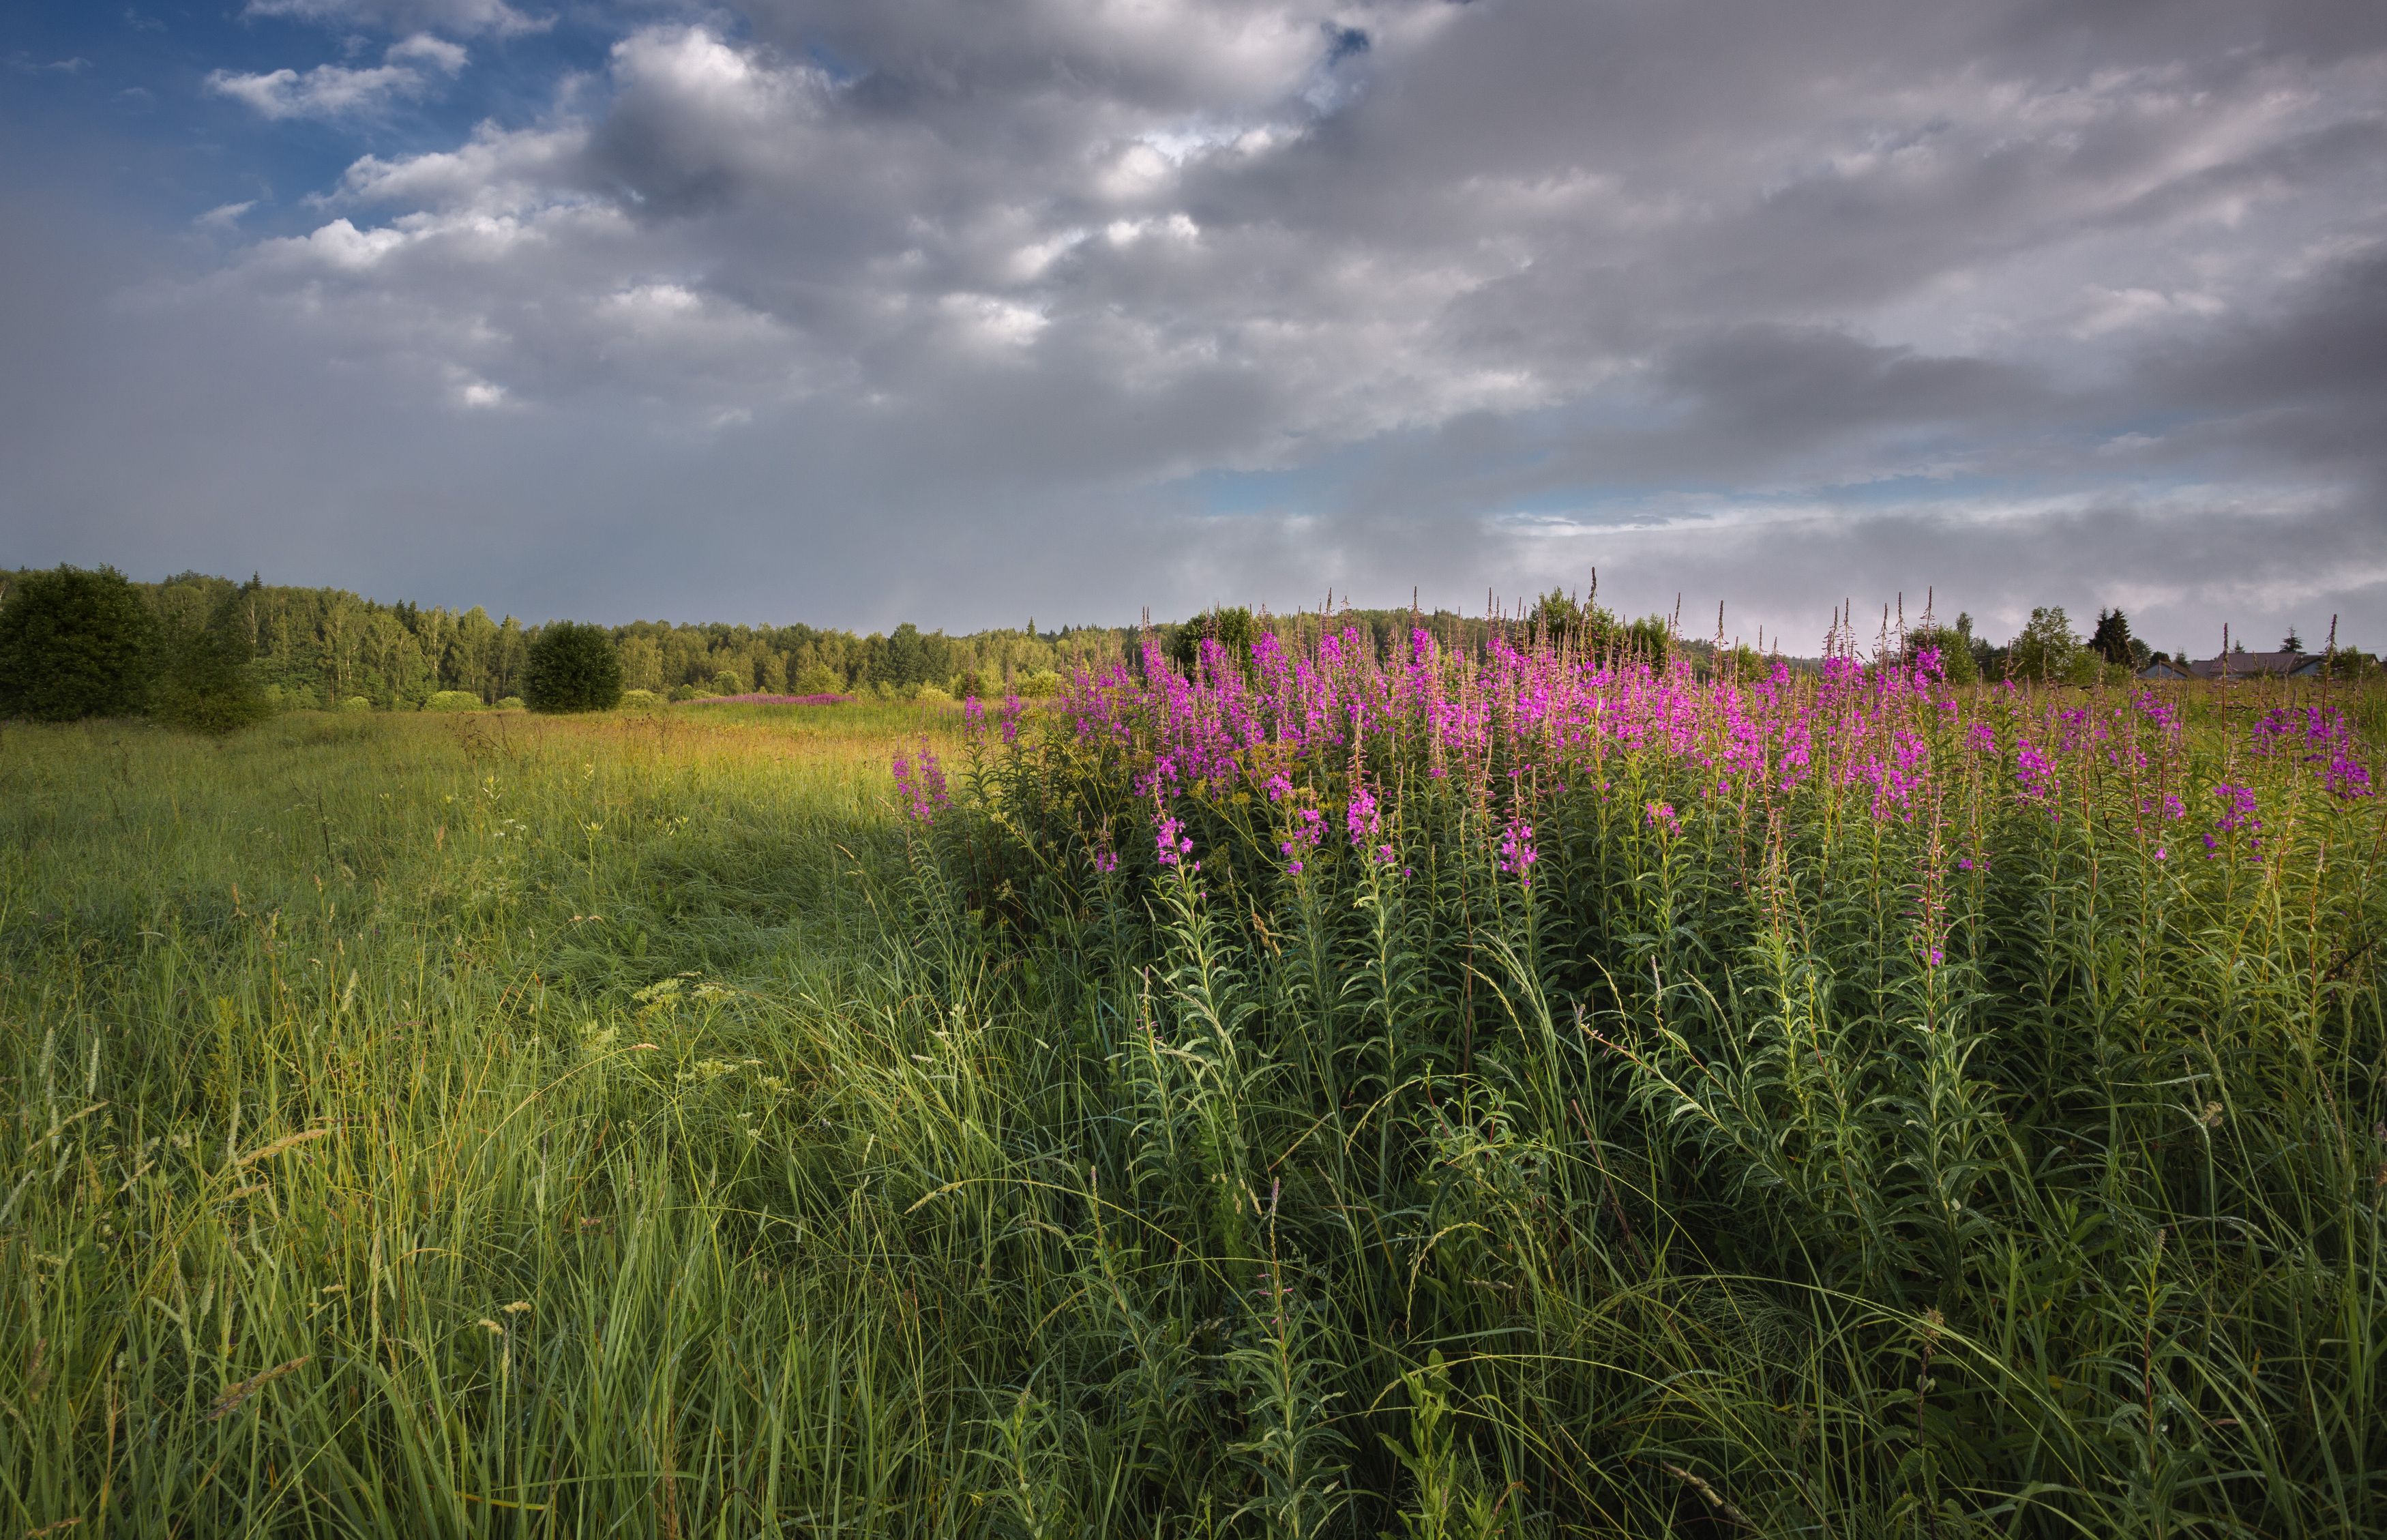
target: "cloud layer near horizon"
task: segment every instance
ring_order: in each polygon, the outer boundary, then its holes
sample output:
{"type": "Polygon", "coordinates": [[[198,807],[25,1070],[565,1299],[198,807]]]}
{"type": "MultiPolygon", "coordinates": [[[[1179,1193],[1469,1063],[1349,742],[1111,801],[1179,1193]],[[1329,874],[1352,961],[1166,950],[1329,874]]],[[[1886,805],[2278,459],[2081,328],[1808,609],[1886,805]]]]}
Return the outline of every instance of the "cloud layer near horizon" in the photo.
{"type": "Polygon", "coordinates": [[[453,77],[517,34],[554,19],[480,0],[413,5],[289,0],[251,9],[371,38],[373,64],[224,72],[214,88],[272,116],[356,120],[361,154],[253,237],[257,215],[212,213],[196,267],[111,281],[72,234],[10,235],[19,265],[69,297],[7,298],[10,478],[0,525],[18,557],[275,572],[524,612],[951,624],[1180,612],[1217,598],[1314,604],[1325,590],[1462,604],[1590,575],[1627,608],[1728,604],[1727,627],[1818,633],[1832,603],[1938,592],[2007,629],[2034,602],[2126,604],[2158,645],[2209,646],[2221,621],[2387,633],[2387,11],[2365,4],[1715,6],[1408,0],[1315,9],[1273,3],[792,0],[625,13],[590,68],[543,82],[537,108],[402,151],[373,144],[372,106],[453,77]]]}

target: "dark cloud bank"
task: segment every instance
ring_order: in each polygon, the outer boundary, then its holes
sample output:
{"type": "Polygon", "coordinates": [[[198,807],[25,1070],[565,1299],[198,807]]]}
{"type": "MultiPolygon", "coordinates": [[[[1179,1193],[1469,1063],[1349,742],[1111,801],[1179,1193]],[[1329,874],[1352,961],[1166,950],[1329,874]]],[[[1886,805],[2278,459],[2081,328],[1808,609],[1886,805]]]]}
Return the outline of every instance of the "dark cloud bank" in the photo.
{"type": "MultiPolygon", "coordinates": [[[[2387,12],[2377,5],[1396,3],[1346,6],[827,1],[628,12],[598,70],[545,83],[546,108],[418,153],[378,153],[363,121],[355,163],[260,236],[233,215],[161,234],[157,209],[104,206],[86,182],[15,152],[0,309],[0,562],[110,560],[150,574],[196,565],[524,612],[978,624],[1179,612],[1218,597],[1313,604],[1325,590],[1465,605],[1600,572],[1603,599],[1701,614],[1810,638],[1839,599],[1968,606],[1998,629],[2037,602],[2126,604],[2157,645],[2211,646],[2221,622],[2387,637],[2387,12]]],[[[545,24],[536,6],[309,3],[266,8],[371,42],[356,57],[492,65],[494,40],[545,24]]]]}

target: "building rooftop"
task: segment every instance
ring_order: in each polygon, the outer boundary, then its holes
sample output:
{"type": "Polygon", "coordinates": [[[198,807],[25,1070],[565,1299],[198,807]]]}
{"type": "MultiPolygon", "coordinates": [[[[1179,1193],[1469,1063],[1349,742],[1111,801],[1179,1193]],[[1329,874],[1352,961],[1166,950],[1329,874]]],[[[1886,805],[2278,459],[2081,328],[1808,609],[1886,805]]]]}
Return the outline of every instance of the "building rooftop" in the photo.
{"type": "Polygon", "coordinates": [[[2240,651],[2211,659],[2188,663],[2189,676],[2203,679],[2263,676],[2288,677],[2320,674],[2326,661],[2320,654],[2285,651],[2240,651]]]}

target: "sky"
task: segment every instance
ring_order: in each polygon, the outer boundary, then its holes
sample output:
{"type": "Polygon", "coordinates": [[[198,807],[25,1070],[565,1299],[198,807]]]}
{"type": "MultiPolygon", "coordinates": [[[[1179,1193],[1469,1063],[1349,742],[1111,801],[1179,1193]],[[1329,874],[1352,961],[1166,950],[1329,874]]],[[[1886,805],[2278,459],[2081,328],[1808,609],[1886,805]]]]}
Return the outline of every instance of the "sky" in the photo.
{"type": "Polygon", "coordinates": [[[2370,0],[1398,0],[1346,5],[1247,0],[19,0],[0,12],[0,565],[113,564],[139,578],[194,569],[523,615],[974,627],[1177,617],[1213,602],[1435,604],[1474,612],[1558,585],[1711,633],[1814,650],[1837,606],[1970,614],[2002,640],[2039,604],[2123,608],[2152,645],[2205,655],[2232,636],[2387,646],[2387,7],[2370,0]]]}

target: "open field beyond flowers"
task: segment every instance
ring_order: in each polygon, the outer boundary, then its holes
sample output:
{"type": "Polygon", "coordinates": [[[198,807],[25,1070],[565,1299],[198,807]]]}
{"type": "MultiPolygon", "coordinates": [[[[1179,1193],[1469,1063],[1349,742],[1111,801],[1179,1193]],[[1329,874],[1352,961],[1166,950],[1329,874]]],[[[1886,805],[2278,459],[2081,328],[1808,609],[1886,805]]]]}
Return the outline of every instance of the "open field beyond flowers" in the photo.
{"type": "Polygon", "coordinates": [[[1350,637],[1081,677],[1050,706],[727,708],[577,720],[294,715],[219,746],[132,726],[5,730],[0,753],[0,1518],[18,1533],[735,1534],[2341,1534],[2387,1527],[2387,883],[2375,695],[1946,689],[1928,662],[1702,680],[1527,643],[1454,657],[1422,635],[1389,659],[1350,637]]]}

